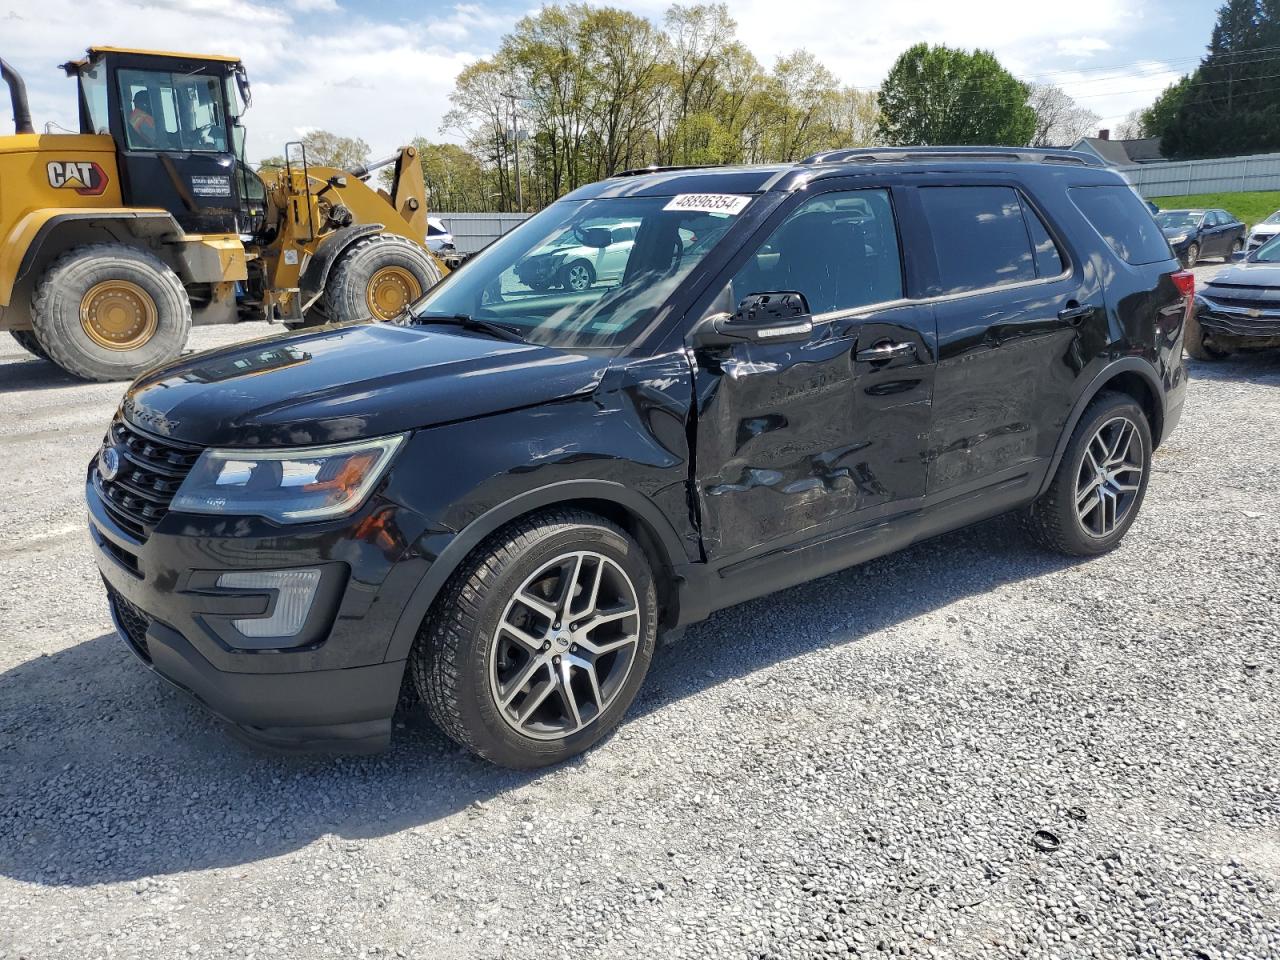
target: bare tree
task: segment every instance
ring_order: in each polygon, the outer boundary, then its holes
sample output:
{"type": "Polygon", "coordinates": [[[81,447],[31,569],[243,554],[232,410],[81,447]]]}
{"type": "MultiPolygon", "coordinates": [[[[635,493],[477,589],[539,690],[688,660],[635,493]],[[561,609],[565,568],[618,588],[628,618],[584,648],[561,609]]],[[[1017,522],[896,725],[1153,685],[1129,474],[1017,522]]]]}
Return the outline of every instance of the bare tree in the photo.
{"type": "Polygon", "coordinates": [[[1144,136],[1143,110],[1139,108],[1131,111],[1117,127],[1115,131],[1115,139],[1137,139],[1144,136]]]}
{"type": "Polygon", "coordinates": [[[1080,106],[1061,88],[1051,84],[1032,84],[1028,102],[1035,112],[1036,124],[1031,146],[1070,146],[1082,137],[1090,135],[1095,129],[1100,118],[1096,113],[1080,106]]]}

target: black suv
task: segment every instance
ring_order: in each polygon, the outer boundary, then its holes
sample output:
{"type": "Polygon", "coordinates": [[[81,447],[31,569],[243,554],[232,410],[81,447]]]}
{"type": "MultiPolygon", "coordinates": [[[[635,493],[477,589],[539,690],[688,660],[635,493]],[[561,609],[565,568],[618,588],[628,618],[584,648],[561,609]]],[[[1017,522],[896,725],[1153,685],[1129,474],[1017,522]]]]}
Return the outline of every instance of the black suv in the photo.
{"type": "Polygon", "coordinates": [[[1193,289],[1148,210],[1119,176],[1074,153],[1004,150],[835,151],[783,166],[645,170],[581,188],[529,220],[433,288],[399,324],[330,326],[198,355],[146,374],[131,387],[86,478],[90,528],[119,632],[140,659],[256,741],[282,748],[373,750],[387,745],[403,681],[451,738],[493,761],[519,768],[552,763],[585,749],[617,724],[643,682],[658,636],[733,605],[1007,511],[1021,511],[1032,534],[1049,548],[1084,557],[1114,548],[1136,518],[1155,446],[1175,428],[1185,393],[1182,333],[1193,289]],[[515,269],[527,255],[564,239],[592,251],[611,245],[609,222],[636,226],[620,275],[577,289],[528,287],[515,269]]]}

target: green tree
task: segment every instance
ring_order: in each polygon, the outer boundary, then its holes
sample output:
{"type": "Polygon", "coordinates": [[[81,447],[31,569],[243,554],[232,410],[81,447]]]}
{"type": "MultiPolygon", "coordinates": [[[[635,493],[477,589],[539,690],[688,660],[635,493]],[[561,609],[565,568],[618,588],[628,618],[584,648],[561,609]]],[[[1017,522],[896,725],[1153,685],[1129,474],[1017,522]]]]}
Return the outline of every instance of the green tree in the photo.
{"type": "Polygon", "coordinates": [[[1184,76],[1167,87],[1150,106],[1140,112],[1141,135],[1148,137],[1163,136],[1175,121],[1195,81],[1196,73],[1184,76]]]}
{"type": "Polygon", "coordinates": [[[881,87],[879,98],[880,117],[879,134],[884,140],[897,145],[975,145],[980,144],[1027,145],[1035,134],[1036,114],[1028,104],[1029,88],[1003,68],[992,53],[980,50],[972,52],[922,43],[909,48],[898,58],[881,87]]]}
{"type": "Polygon", "coordinates": [[[1274,79],[1280,68],[1280,0],[1229,0],[1220,7],[1206,56],[1202,60],[1176,112],[1163,131],[1163,147],[1169,155],[1184,158],[1219,156],[1280,150],[1280,87],[1274,79]]]}

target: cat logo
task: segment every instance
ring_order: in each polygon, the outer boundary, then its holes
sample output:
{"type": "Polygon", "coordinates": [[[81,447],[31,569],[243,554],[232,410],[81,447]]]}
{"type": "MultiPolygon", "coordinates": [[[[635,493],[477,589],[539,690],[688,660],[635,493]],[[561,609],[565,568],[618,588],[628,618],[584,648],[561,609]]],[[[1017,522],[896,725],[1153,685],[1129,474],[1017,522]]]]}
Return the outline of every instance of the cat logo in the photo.
{"type": "Polygon", "coordinates": [[[47,176],[50,186],[60,189],[73,189],[78,194],[85,196],[101,196],[105,190],[108,182],[107,175],[98,163],[89,161],[50,161],[47,165],[47,176]]]}

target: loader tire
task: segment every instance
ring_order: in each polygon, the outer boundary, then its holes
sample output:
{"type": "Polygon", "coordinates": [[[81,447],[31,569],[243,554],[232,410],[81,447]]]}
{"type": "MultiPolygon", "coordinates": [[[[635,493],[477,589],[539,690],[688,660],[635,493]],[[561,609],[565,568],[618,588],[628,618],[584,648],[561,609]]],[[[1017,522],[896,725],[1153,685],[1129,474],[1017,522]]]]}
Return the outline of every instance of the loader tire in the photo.
{"type": "Polygon", "coordinates": [[[38,358],[47,361],[50,359],[48,355],[40,345],[32,330],[14,330],[10,332],[14,340],[24,349],[34,355],[38,358]]]}
{"type": "Polygon", "coordinates": [[[359,239],[342,255],[329,274],[319,312],[327,322],[345,322],[372,319],[378,321],[392,320],[403,312],[442,277],[440,270],[428,252],[409,239],[393,234],[377,234],[359,239]]]}
{"type": "Polygon", "coordinates": [[[76,248],[62,255],[45,271],[33,298],[31,316],[36,339],[51,361],[80,379],[103,382],[132,379],[151,368],[175,359],[185,347],[191,327],[191,306],[186,292],[174,271],[150,252],[123,244],[105,243],[76,248]]]}

